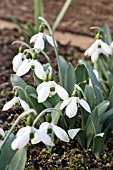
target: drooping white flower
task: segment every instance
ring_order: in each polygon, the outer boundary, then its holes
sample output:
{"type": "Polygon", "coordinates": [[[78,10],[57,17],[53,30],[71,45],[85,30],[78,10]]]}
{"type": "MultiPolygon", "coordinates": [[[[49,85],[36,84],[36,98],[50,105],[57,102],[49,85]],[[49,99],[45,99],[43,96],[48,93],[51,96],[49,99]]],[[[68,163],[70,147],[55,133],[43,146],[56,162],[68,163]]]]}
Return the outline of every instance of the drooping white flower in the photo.
{"type": "Polygon", "coordinates": [[[69,142],[69,138],[67,134],[63,129],[58,126],[55,125],[51,122],[52,123],[44,122],[40,125],[39,129],[43,129],[47,135],[48,129],[52,129],[52,130],[59,139],[65,142],[69,142]]]}
{"type": "Polygon", "coordinates": [[[3,108],[3,111],[5,111],[9,109],[14,105],[17,103],[20,103],[22,107],[24,110],[28,110],[29,108],[28,104],[23,100],[18,97],[14,97],[14,98],[6,103],[3,108]]]}
{"type": "Polygon", "coordinates": [[[112,41],[110,45],[111,49],[113,49],[113,43],[112,41]]]}
{"type": "Polygon", "coordinates": [[[64,100],[68,99],[68,94],[66,90],[62,87],[53,81],[48,81],[50,82],[44,82],[40,84],[37,88],[38,98],[38,102],[40,103],[44,102],[47,98],[52,96],[56,94],[57,93],[60,98],[64,100]]]}
{"type": "Polygon", "coordinates": [[[26,58],[25,54],[21,53],[18,53],[13,59],[12,63],[13,65],[13,71],[16,72],[22,63],[25,58],[26,60],[26,58]]]}
{"type": "Polygon", "coordinates": [[[31,143],[34,144],[39,143],[41,141],[45,144],[51,146],[53,146],[54,145],[49,135],[44,132],[44,131],[39,129],[39,130],[35,128],[30,126],[27,126],[22,128],[17,132],[16,137],[12,143],[11,146],[13,150],[20,149],[27,145],[31,139],[31,143]],[[32,138],[30,137],[33,136],[32,138]]]}
{"type": "Polygon", "coordinates": [[[66,107],[66,115],[70,118],[74,117],[77,113],[78,109],[78,104],[82,106],[87,112],[91,112],[90,108],[88,104],[85,100],[81,99],[78,97],[72,97],[68,98],[68,99],[63,101],[60,107],[61,110],[66,107]]]}
{"type": "Polygon", "coordinates": [[[111,47],[100,39],[98,39],[94,42],[95,43],[91,45],[91,47],[86,50],[84,54],[86,56],[87,55],[91,56],[91,58],[92,62],[96,62],[98,59],[100,53],[101,55],[101,53],[107,56],[108,58],[109,54],[110,56],[112,52],[111,47]]]}
{"type": "MultiPolygon", "coordinates": [[[[39,32],[39,33],[32,36],[30,40],[30,43],[34,42],[35,44],[34,43],[34,48],[37,48],[43,50],[45,46],[44,41],[45,40],[47,40],[50,45],[54,46],[53,38],[51,36],[44,34],[46,33],[39,32]]],[[[57,45],[57,44],[56,43],[56,45],[57,45]]]]}
{"type": "Polygon", "coordinates": [[[33,67],[34,67],[34,71],[37,77],[41,79],[43,79],[45,74],[42,64],[36,60],[30,59],[25,59],[17,70],[16,74],[19,76],[23,76],[24,75],[33,67]]]}

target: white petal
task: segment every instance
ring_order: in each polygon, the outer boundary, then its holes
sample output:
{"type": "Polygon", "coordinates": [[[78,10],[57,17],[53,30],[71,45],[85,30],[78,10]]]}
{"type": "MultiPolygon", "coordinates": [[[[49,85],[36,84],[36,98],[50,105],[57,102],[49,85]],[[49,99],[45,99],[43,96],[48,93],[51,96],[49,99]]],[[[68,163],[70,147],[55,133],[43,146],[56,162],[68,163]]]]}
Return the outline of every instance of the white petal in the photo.
{"type": "Polygon", "coordinates": [[[51,123],[45,122],[44,122],[40,125],[39,129],[46,129],[47,130],[49,128],[50,124],[51,123]]]}
{"type": "Polygon", "coordinates": [[[99,56],[98,52],[96,52],[91,55],[91,59],[93,63],[97,61],[99,56]]]}
{"type": "Polygon", "coordinates": [[[35,42],[38,38],[39,34],[36,34],[32,36],[30,40],[30,43],[35,42]]]}
{"type": "Polygon", "coordinates": [[[78,108],[76,102],[71,102],[66,108],[66,115],[70,118],[74,117],[77,113],[78,108]]]}
{"type": "MultiPolygon", "coordinates": [[[[54,48],[54,44],[53,39],[51,36],[44,34],[46,38],[50,45],[52,45],[54,48]]],[[[55,42],[56,47],[57,45],[56,40],[55,42]]]]}
{"type": "Polygon", "coordinates": [[[89,112],[90,114],[91,110],[88,104],[85,100],[81,99],[80,98],[79,102],[82,107],[88,112],[89,112]]]}
{"type": "Polygon", "coordinates": [[[96,51],[98,47],[98,43],[99,43],[97,39],[90,47],[90,48],[87,49],[84,54],[85,56],[88,55],[90,56],[96,51]]]}
{"type": "Polygon", "coordinates": [[[22,63],[22,58],[23,58],[27,57],[22,53],[18,53],[18,55],[16,55],[13,59],[12,64],[13,62],[13,71],[16,72],[19,67],[22,63]]]}
{"type": "Polygon", "coordinates": [[[14,97],[13,99],[5,104],[3,108],[3,111],[5,111],[9,109],[14,105],[15,105],[16,102],[18,102],[18,97],[14,97]]]}
{"type": "Polygon", "coordinates": [[[67,142],[69,142],[69,138],[66,132],[61,128],[57,126],[52,123],[51,122],[52,129],[56,136],[61,140],[67,142]]]}
{"type": "Polygon", "coordinates": [[[3,129],[1,127],[0,129],[0,136],[1,134],[4,138],[5,134],[5,133],[3,129]]]}
{"type": "Polygon", "coordinates": [[[36,63],[35,61],[35,70],[34,70],[37,77],[43,80],[45,75],[45,74],[42,64],[37,61],[36,63]]]}
{"type": "Polygon", "coordinates": [[[30,109],[28,104],[23,100],[19,98],[20,102],[20,103],[22,107],[25,111],[30,109]]]}
{"type": "Polygon", "coordinates": [[[72,129],[68,130],[69,137],[72,139],[74,138],[81,129],[79,128],[75,129],[72,129]]]}
{"type": "Polygon", "coordinates": [[[16,137],[18,137],[24,134],[30,134],[32,131],[32,127],[31,126],[28,126],[24,127],[20,129],[19,130],[16,135],[16,137]]]}
{"type": "Polygon", "coordinates": [[[39,91],[38,89],[38,102],[41,103],[45,101],[49,95],[50,89],[48,82],[44,82],[43,84],[42,82],[43,86],[42,85],[39,91]]]}
{"type": "Polygon", "coordinates": [[[110,46],[101,40],[101,45],[103,49],[107,54],[111,54],[112,52],[112,50],[110,46]]]}
{"type": "Polygon", "coordinates": [[[67,92],[64,88],[59,85],[55,83],[56,85],[56,89],[57,93],[61,99],[65,100],[68,99],[69,96],[67,92]]]}
{"type": "Polygon", "coordinates": [[[34,47],[35,48],[37,48],[43,50],[44,48],[44,42],[43,37],[43,33],[39,33],[38,38],[35,42],[34,47]]]}
{"type": "Polygon", "coordinates": [[[27,59],[23,61],[21,65],[18,69],[16,73],[18,76],[22,76],[26,74],[30,69],[31,67],[31,63],[27,61],[27,59]]]}
{"type": "Polygon", "coordinates": [[[60,107],[60,111],[61,110],[65,107],[71,102],[71,98],[68,99],[63,101],[60,107]]]}
{"type": "Polygon", "coordinates": [[[23,134],[18,137],[12,142],[11,146],[13,150],[20,149],[27,145],[30,139],[30,135],[28,134],[24,134],[26,133],[23,134]]]}

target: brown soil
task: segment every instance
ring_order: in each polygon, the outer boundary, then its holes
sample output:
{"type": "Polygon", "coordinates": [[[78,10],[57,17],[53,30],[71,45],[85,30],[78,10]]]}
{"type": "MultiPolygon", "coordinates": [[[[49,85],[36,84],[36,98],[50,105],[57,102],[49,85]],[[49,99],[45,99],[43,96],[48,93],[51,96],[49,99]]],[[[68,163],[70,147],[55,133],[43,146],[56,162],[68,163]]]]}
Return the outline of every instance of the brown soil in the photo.
{"type": "MultiPolygon", "coordinates": [[[[91,0],[93,1],[87,0],[81,0],[75,1],[77,0],[72,0],[72,2],[63,19],[61,23],[58,28],[59,29],[66,32],[71,32],[86,35],[94,35],[94,32],[90,30],[90,27],[95,26],[102,26],[106,23],[109,24],[113,35],[113,1],[111,0],[91,0]]],[[[24,23],[28,22],[33,23],[33,12],[34,14],[33,7],[33,1],[28,0],[22,1],[24,0],[1,0],[0,3],[0,19],[7,19],[7,17],[11,15],[18,19],[23,23],[24,23]]],[[[44,0],[44,15],[47,20],[52,24],[54,21],[65,1],[66,0],[48,0],[50,1],[44,0]]]]}

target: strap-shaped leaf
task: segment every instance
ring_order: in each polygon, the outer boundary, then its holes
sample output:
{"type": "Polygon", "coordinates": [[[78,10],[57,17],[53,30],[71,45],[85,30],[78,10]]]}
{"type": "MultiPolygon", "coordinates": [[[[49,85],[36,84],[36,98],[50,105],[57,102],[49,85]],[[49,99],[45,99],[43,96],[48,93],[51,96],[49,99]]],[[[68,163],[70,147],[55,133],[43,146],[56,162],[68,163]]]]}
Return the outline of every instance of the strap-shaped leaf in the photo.
{"type": "Polygon", "coordinates": [[[92,86],[93,84],[95,94],[98,104],[102,102],[103,100],[104,102],[104,99],[101,88],[97,79],[94,73],[92,67],[88,64],[86,63],[84,64],[87,69],[87,70],[92,82],[92,86]]]}
{"type": "Polygon", "coordinates": [[[18,150],[14,156],[11,162],[7,168],[7,170],[24,170],[27,156],[27,151],[26,147],[23,148],[18,150]]]}
{"type": "Polygon", "coordinates": [[[6,166],[9,164],[13,157],[16,151],[12,150],[11,145],[11,144],[14,139],[14,135],[12,133],[4,144],[0,151],[0,170],[5,170],[6,166]]]}
{"type": "Polygon", "coordinates": [[[60,108],[61,102],[59,102],[54,108],[59,111],[55,111],[55,110],[51,113],[52,121],[56,126],[62,113],[61,112],[60,108]]]}
{"type": "Polygon", "coordinates": [[[101,153],[104,146],[104,133],[100,133],[100,134],[95,135],[93,141],[93,152],[96,157],[99,157],[100,153],[101,153]]]}
{"type": "Polygon", "coordinates": [[[111,32],[109,26],[107,24],[102,28],[104,35],[104,41],[108,44],[110,45],[112,41],[111,32]]]}
{"type": "Polygon", "coordinates": [[[67,91],[69,94],[71,96],[74,89],[74,85],[76,81],[74,69],[72,65],[70,64],[69,64],[66,70],[65,79],[65,85],[64,86],[67,91]]]}
{"type": "Polygon", "coordinates": [[[112,108],[113,108],[113,86],[110,93],[110,94],[108,98],[108,101],[110,101],[109,109],[112,108]]]}
{"type": "Polygon", "coordinates": [[[66,60],[61,56],[57,56],[59,57],[59,78],[62,86],[64,86],[65,81],[65,77],[66,71],[68,64],[66,60]]]}
{"type": "Polygon", "coordinates": [[[81,82],[87,81],[89,77],[88,74],[87,70],[84,65],[83,63],[81,64],[80,64],[75,68],[76,82],[78,84],[81,82]]]}
{"type": "Polygon", "coordinates": [[[93,86],[87,85],[85,87],[85,95],[88,103],[92,111],[94,108],[94,91],[92,87],[93,86]]]}

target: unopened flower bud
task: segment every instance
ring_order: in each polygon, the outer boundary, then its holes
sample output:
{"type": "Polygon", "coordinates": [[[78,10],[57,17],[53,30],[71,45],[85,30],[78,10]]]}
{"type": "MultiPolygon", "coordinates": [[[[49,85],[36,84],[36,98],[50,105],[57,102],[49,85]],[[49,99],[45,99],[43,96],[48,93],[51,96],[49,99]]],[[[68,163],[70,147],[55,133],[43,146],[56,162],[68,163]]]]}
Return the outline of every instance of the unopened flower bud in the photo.
{"type": "Polygon", "coordinates": [[[44,30],[44,25],[41,24],[39,27],[39,32],[42,32],[43,34],[44,30]]]}
{"type": "Polygon", "coordinates": [[[50,67],[49,65],[49,70],[48,79],[49,81],[53,80],[52,71],[51,65],[50,67]]]}
{"type": "Polygon", "coordinates": [[[52,121],[51,114],[49,112],[46,116],[46,122],[50,123],[52,121]]]}
{"type": "Polygon", "coordinates": [[[37,54],[35,53],[33,53],[32,58],[33,60],[37,60],[37,54]]]}
{"type": "Polygon", "coordinates": [[[26,125],[28,126],[32,126],[34,120],[34,116],[30,115],[27,117],[27,120],[26,125]]]}
{"type": "Polygon", "coordinates": [[[48,80],[48,76],[49,75],[45,74],[43,80],[43,81],[47,82],[48,80]]]}

